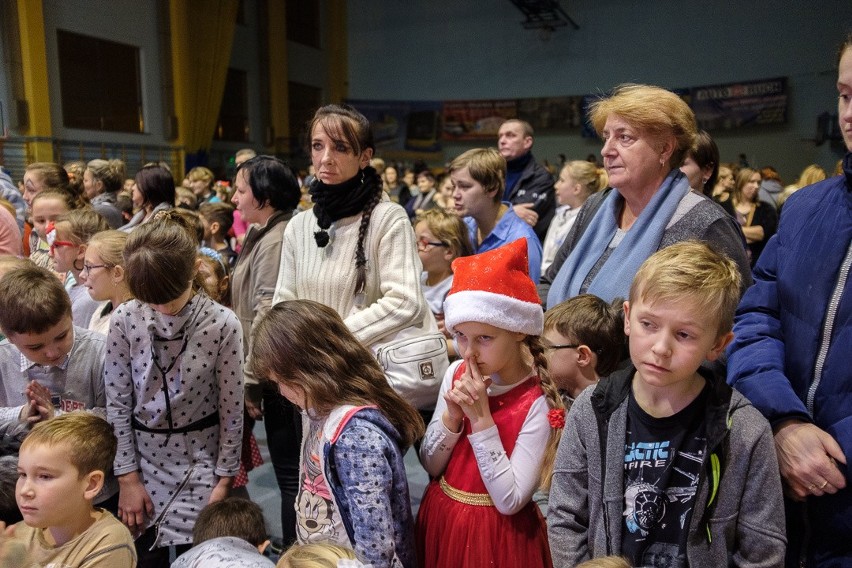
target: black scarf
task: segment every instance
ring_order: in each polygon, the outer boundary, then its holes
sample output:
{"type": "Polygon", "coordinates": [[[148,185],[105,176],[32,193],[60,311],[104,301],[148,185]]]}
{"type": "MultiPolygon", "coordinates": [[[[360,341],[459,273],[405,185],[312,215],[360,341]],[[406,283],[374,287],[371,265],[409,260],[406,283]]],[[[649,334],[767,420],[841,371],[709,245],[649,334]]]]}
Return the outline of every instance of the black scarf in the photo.
{"type": "Polygon", "coordinates": [[[327,230],[334,221],[355,215],[363,211],[365,207],[376,194],[382,190],[381,179],[374,168],[367,166],[354,177],[340,184],[330,185],[325,184],[317,178],[312,182],[309,192],[313,199],[314,203],[312,210],[316,217],[321,229],[313,234],[319,248],[325,247],[329,242],[329,236],[327,230]]]}

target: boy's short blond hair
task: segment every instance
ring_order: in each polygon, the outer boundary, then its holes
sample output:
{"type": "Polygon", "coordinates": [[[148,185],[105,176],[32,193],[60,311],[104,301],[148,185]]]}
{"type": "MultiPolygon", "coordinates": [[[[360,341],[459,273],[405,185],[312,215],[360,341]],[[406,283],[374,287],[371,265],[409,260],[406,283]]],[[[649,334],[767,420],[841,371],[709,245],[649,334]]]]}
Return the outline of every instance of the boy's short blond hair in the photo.
{"type": "Polygon", "coordinates": [[[674,244],[655,253],[642,264],[631,285],[629,296],[631,303],[638,298],[648,303],[689,301],[693,303],[697,313],[706,314],[708,319],[716,317],[718,324],[718,337],[732,330],[734,313],[740,299],[741,277],[736,264],[724,253],[718,252],[705,243],[697,240],[690,240],[674,244]]]}
{"type": "Polygon", "coordinates": [[[19,451],[23,452],[30,447],[40,445],[56,448],[62,448],[68,452],[69,460],[78,470],[80,477],[97,470],[107,473],[111,471],[117,450],[117,440],[112,427],[106,420],[92,413],[84,411],[73,411],[36,424],[25,438],[19,451]]]}
{"type": "Polygon", "coordinates": [[[615,371],[622,357],[626,342],[624,333],[623,312],[615,306],[592,294],[581,294],[558,304],[545,313],[544,331],[553,330],[577,343],[588,346],[597,356],[595,371],[599,376],[606,376],[615,371]]]}
{"type": "Polygon", "coordinates": [[[297,544],[288,549],[281,557],[275,568],[337,568],[339,560],[357,560],[356,554],[350,549],[333,543],[310,543],[308,544],[297,544]]]}

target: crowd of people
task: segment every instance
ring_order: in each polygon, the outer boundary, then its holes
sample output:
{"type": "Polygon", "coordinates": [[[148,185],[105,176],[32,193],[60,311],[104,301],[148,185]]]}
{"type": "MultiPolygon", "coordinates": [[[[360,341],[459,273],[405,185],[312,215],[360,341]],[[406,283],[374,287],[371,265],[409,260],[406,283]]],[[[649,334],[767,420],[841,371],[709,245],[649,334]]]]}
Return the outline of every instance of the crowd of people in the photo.
{"type": "Polygon", "coordinates": [[[847,153],[834,177],[811,165],[786,189],[774,168],[720,163],[719,149],[681,97],[656,86],[624,84],[590,105],[590,122],[602,139],[602,164],[568,159],[553,173],[534,160],[532,126],[514,118],[501,124],[495,148],[468,149],[439,170],[388,164],[376,155],[369,120],[349,105],[318,108],[309,126],[311,171],[301,176],[279,158],[240,150],[233,180],[217,182],[209,168],[193,167],[178,187],[168,164],[151,162],[129,179],[121,160],[29,164],[17,189],[7,174],[0,175],[0,515],[2,566],[274,567],[262,513],[247,489],[248,472],[263,461],[252,431],[262,419],[281,500],[282,548],[277,567],[821,566],[852,566],[852,506],[846,457],[852,452],[852,377],[846,360],[852,346],[852,34],[838,51],[838,115],[847,153]],[[404,455],[413,447],[430,481],[414,516],[404,455]]]}

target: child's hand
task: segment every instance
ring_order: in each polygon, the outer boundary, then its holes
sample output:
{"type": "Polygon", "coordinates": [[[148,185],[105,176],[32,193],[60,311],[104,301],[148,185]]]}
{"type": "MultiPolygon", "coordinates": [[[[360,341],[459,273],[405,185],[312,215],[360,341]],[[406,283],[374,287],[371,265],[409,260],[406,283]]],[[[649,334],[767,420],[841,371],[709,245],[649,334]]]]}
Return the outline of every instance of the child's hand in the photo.
{"type": "Polygon", "coordinates": [[[35,381],[31,381],[27,386],[24,393],[29,402],[22,412],[21,419],[33,424],[40,421],[49,419],[53,417],[55,412],[51,398],[51,393],[46,387],[35,381]]]}
{"type": "Polygon", "coordinates": [[[208,504],[223,500],[228,497],[232,483],[233,478],[229,477],[222,477],[214,487],[208,502],[208,504]]]}
{"type": "Polygon", "coordinates": [[[154,517],[154,507],[152,501],[139,477],[138,472],[132,472],[118,477],[120,486],[118,511],[120,520],[127,526],[131,533],[135,536],[144,531],[146,517],[154,517]]]}
{"type": "Polygon", "coordinates": [[[465,358],[466,371],[454,385],[453,389],[447,394],[461,409],[471,422],[472,431],[477,432],[489,428],[493,423],[490,410],[487,389],[491,382],[490,377],[483,377],[475,360],[465,358]]]}
{"type": "Polygon", "coordinates": [[[4,522],[0,522],[0,566],[7,568],[25,568],[33,565],[27,553],[26,545],[18,539],[14,538],[15,530],[15,525],[6,526],[4,522]]]}

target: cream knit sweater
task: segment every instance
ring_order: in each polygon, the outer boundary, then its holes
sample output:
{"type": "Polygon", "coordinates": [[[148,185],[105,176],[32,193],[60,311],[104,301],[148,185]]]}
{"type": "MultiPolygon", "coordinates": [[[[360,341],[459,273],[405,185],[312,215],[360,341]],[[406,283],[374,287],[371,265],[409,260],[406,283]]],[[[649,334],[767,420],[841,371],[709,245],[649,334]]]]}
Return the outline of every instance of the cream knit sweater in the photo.
{"type": "Polygon", "coordinates": [[[315,214],[309,210],[295,215],[285,229],[278,279],[273,304],[290,299],[310,299],[331,307],[339,313],[348,327],[365,346],[369,347],[404,328],[421,325],[429,309],[421,290],[420,277],[422,267],[416,248],[414,231],[403,208],[391,202],[385,194],[372,213],[365,241],[365,252],[367,260],[366,304],[360,311],[355,305],[356,270],[355,260],[361,214],[333,222],[329,229],[330,243],[324,248],[317,247],[313,233],[319,229],[315,214]]]}

